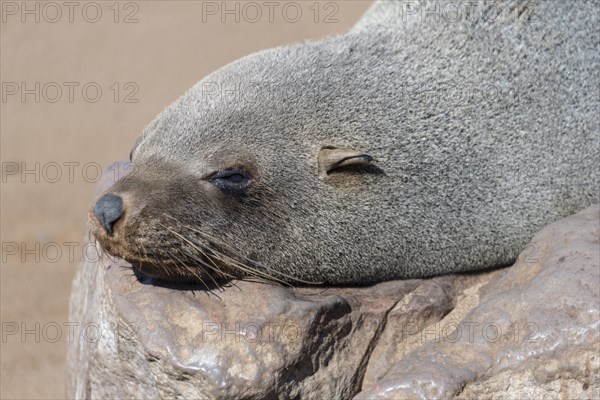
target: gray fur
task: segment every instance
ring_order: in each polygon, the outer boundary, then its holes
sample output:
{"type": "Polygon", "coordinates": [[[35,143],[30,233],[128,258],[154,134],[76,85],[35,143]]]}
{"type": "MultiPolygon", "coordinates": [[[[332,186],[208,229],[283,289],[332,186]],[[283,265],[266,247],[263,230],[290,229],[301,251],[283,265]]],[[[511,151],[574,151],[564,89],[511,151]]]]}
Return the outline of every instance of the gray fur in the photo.
{"type": "MultiPolygon", "coordinates": [[[[166,214],[226,242],[240,254],[265,266],[300,279],[337,284],[363,284],[392,279],[412,278],[495,267],[511,263],[539,228],[599,201],[600,129],[599,118],[600,56],[599,6],[593,2],[560,1],[519,4],[520,9],[505,7],[506,16],[484,22],[485,13],[458,22],[423,20],[421,14],[402,15],[403,1],[381,1],[375,4],[352,31],[340,36],[255,53],[222,68],[205,78],[157,117],[145,131],[132,159],[139,171],[117,183],[110,191],[124,195],[128,208],[121,247],[143,247],[159,261],[173,244],[157,222],[182,230],[166,214]],[[242,198],[230,198],[200,177],[237,161],[254,166],[259,176],[252,193],[242,198]],[[348,168],[320,177],[317,160],[323,146],[346,147],[376,158],[370,169],[348,168]],[[243,95],[206,95],[216,84],[229,89],[240,83],[243,95]],[[473,93],[459,101],[451,97],[453,84],[473,93]]],[[[155,273],[166,280],[184,280],[184,274],[168,277],[155,273]]]]}

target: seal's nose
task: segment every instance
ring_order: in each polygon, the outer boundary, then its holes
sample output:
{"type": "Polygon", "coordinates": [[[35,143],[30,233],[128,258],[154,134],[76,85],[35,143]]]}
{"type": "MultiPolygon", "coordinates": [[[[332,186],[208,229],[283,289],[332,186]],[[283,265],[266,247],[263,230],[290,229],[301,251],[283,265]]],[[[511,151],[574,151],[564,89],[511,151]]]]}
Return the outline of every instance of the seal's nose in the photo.
{"type": "Polygon", "coordinates": [[[122,216],[123,206],[122,198],[116,195],[110,194],[106,194],[99,199],[95,204],[93,211],[96,217],[109,235],[112,235],[113,231],[113,223],[117,221],[122,216]]]}

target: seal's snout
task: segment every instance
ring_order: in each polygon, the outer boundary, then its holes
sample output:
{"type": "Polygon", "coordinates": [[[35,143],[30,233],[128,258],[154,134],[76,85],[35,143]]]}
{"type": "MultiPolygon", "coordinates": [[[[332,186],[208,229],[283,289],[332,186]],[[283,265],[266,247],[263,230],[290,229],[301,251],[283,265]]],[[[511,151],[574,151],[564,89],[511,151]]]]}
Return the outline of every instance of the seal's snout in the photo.
{"type": "Polygon", "coordinates": [[[123,201],[121,197],[113,194],[106,194],[99,199],[95,204],[93,211],[94,215],[108,234],[112,236],[113,230],[113,224],[122,217],[123,210],[123,201]]]}

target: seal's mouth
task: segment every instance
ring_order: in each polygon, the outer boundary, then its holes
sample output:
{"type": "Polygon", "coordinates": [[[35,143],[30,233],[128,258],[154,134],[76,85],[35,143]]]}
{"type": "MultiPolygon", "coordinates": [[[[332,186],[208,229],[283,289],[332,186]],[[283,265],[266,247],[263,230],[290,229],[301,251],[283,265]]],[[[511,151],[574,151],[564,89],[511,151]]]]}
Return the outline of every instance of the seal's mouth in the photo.
{"type": "Polygon", "coordinates": [[[147,237],[142,234],[131,232],[131,227],[120,226],[111,233],[107,233],[99,224],[92,213],[90,213],[91,234],[95,240],[99,251],[111,262],[117,264],[128,263],[135,271],[143,276],[157,280],[172,283],[200,283],[208,286],[217,285],[226,280],[239,278],[240,274],[228,263],[221,253],[205,244],[200,245],[196,239],[187,238],[173,228],[160,223],[152,229],[145,229],[153,236],[147,237]]]}
{"type": "Polygon", "coordinates": [[[172,283],[200,283],[211,286],[232,278],[236,278],[228,268],[218,260],[210,259],[203,255],[187,256],[175,248],[171,251],[163,249],[158,253],[152,253],[136,252],[131,250],[129,244],[100,234],[95,237],[102,252],[106,254],[110,260],[116,264],[124,262],[128,263],[135,271],[143,276],[160,281],[172,283]],[[211,266],[212,270],[206,267],[211,266]]]}
{"type": "Polygon", "coordinates": [[[91,233],[99,245],[101,252],[110,255],[115,263],[124,260],[137,272],[144,276],[160,281],[172,283],[199,283],[207,287],[222,286],[223,282],[237,279],[252,278],[277,282],[288,285],[292,282],[304,284],[319,284],[320,282],[305,281],[284,273],[250,258],[231,245],[226,243],[220,238],[193,227],[181,223],[177,219],[167,215],[162,215],[161,219],[121,219],[111,232],[102,228],[102,224],[91,211],[89,218],[92,226],[91,233]]]}

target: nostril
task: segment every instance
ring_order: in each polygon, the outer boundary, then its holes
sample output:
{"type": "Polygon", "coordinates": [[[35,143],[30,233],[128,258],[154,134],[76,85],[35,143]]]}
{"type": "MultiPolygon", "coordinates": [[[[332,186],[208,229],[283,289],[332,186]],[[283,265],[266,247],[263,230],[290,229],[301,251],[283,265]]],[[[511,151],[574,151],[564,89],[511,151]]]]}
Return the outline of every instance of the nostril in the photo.
{"type": "Polygon", "coordinates": [[[111,194],[106,194],[99,199],[96,203],[93,210],[96,217],[110,236],[113,232],[113,223],[117,221],[122,216],[123,208],[123,202],[121,197],[111,194]]]}

